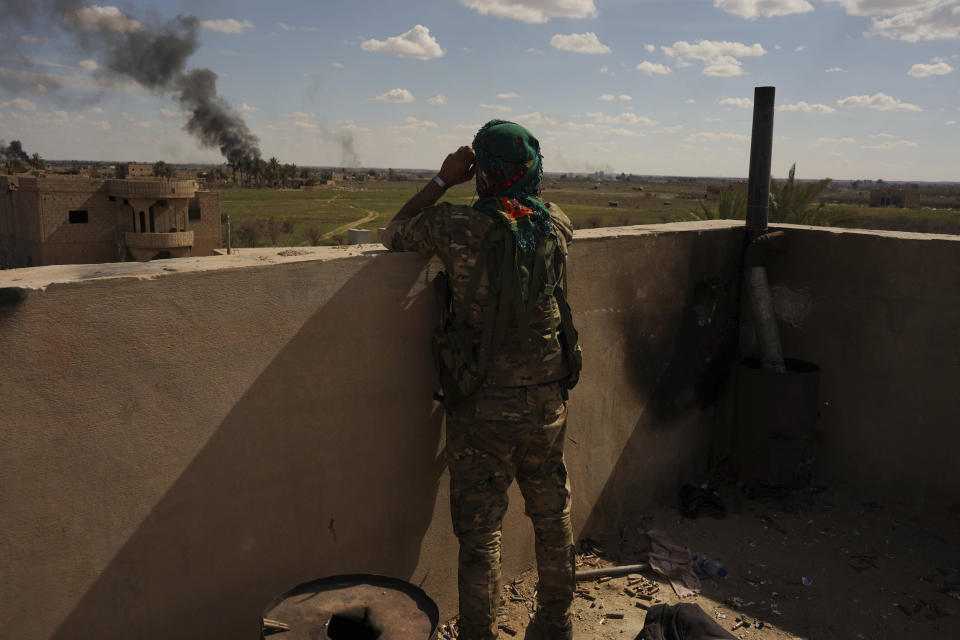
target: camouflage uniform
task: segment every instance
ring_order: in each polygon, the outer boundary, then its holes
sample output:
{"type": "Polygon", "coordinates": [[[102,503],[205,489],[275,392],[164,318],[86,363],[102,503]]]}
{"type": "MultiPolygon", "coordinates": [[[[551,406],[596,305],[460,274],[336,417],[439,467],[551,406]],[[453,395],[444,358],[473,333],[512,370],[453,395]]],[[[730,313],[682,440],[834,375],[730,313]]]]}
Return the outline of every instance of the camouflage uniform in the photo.
{"type": "MultiPolygon", "coordinates": [[[[566,393],[562,383],[569,374],[560,343],[552,329],[559,321],[559,310],[553,296],[542,296],[531,318],[529,331],[519,332],[514,323],[508,324],[502,344],[491,355],[486,380],[480,391],[447,414],[447,461],[451,476],[450,489],[452,524],[460,542],[459,569],[460,625],[462,640],[493,640],[498,636],[497,623],[501,587],[500,556],[502,518],[507,508],[507,490],[515,477],[524,497],[527,514],[533,522],[539,578],[538,595],[538,619],[562,628],[569,620],[574,587],[574,550],[570,514],[570,491],[562,452],[566,427],[566,393]]],[[[392,222],[382,241],[391,250],[412,251],[439,256],[449,276],[455,298],[462,300],[479,253],[482,239],[494,221],[490,216],[466,206],[440,203],[405,221],[392,222]]],[[[487,303],[487,282],[484,274],[470,312],[470,323],[479,333],[487,303]]],[[[549,204],[557,235],[563,245],[571,240],[570,222],[557,206],[549,204]]]]}

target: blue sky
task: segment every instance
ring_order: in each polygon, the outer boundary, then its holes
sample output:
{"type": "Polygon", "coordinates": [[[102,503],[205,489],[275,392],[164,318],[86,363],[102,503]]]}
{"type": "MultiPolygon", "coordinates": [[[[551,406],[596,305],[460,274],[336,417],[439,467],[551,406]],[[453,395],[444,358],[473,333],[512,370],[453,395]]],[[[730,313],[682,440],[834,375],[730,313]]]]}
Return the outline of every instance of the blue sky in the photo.
{"type": "Polygon", "coordinates": [[[77,5],[84,21],[57,16],[31,23],[7,22],[0,30],[0,139],[20,139],[28,151],[55,158],[193,161],[218,162],[219,150],[204,148],[182,129],[185,117],[171,92],[152,92],[105,70],[96,48],[78,44],[113,30],[152,29],[180,13],[198,16],[200,46],[187,62],[187,69],[206,67],[218,73],[218,92],[243,116],[265,156],[303,165],[336,165],[351,162],[378,167],[437,168],[447,152],[469,142],[480,124],[495,116],[525,123],[541,140],[547,171],[622,171],[647,174],[746,176],[754,86],[777,86],[773,171],[780,177],[796,161],[799,177],[960,180],[960,0],[381,0],[254,2],[248,0],[111,4],[77,5]]]}

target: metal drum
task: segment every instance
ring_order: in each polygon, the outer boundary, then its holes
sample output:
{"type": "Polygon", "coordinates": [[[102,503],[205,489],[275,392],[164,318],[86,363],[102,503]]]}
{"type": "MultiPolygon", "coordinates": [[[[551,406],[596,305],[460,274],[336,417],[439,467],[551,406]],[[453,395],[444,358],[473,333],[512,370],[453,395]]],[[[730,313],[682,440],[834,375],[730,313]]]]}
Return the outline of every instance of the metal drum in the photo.
{"type": "Polygon", "coordinates": [[[302,584],[276,598],[265,610],[261,619],[261,638],[269,637],[276,640],[426,640],[432,637],[437,625],[439,614],[436,604],[420,588],[401,580],[381,576],[356,574],[325,578],[302,584]]]}

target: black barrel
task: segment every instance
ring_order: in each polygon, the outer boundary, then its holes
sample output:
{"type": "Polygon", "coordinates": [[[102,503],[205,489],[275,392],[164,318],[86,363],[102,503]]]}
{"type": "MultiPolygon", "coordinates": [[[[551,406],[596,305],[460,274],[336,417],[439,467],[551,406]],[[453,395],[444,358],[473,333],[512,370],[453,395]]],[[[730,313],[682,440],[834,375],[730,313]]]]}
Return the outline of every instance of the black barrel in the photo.
{"type": "Polygon", "coordinates": [[[813,431],[818,415],[819,367],[813,363],[787,358],[785,374],[764,370],[759,359],[746,359],[738,363],[733,436],[732,463],[741,480],[747,483],[784,487],[799,487],[810,483],[813,454],[813,431]]]}

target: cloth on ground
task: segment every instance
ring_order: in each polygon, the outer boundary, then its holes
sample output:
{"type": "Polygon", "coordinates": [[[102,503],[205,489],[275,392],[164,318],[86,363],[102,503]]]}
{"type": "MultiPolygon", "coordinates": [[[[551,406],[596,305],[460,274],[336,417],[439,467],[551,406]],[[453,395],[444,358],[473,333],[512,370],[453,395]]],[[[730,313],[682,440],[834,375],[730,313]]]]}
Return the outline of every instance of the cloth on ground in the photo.
{"type": "Polygon", "coordinates": [[[735,640],[735,636],[725,630],[704,611],[697,605],[690,603],[681,603],[673,606],[662,604],[650,608],[646,616],[644,626],[635,640],[735,640]]]}
{"type": "Polygon", "coordinates": [[[649,564],[654,571],[668,579],[678,596],[682,598],[698,594],[701,588],[701,583],[696,571],[696,563],[695,554],[688,548],[674,543],[663,530],[651,530],[647,532],[652,544],[652,550],[649,554],[649,564]]]}

